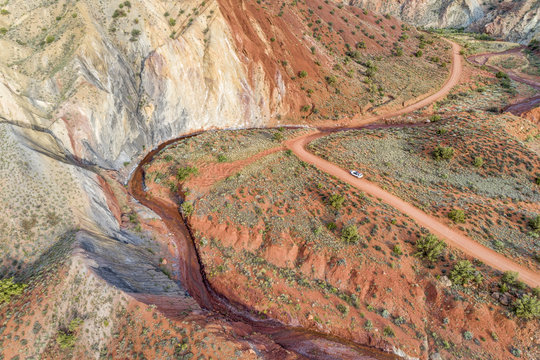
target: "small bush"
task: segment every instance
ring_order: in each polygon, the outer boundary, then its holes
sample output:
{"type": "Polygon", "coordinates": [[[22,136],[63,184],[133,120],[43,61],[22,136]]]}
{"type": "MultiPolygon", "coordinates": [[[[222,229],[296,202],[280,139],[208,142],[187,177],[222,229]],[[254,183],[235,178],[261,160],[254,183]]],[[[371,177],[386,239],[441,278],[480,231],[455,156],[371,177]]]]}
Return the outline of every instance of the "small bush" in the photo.
{"type": "Polygon", "coordinates": [[[512,355],[519,358],[520,356],[521,358],[522,353],[523,352],[519,349],[513,346],[509,348],[509,350],[512,355]]]}
{"type": "Polygon", "coordinates": [[[356,226],[354,225],[348,225],[342,229],[341,237],[342,241],[343,241],[348,244],[355,244],[358,242],[359,238],[358,230],[356,226]]]}
{"type": "Polygon", "coordinates": [[[281,132],[277,132],[273,134],[272,139],[275,141],[279,142],[283,141],[284,137],[282,133],[281,132]]]}
{"type": "Polygon", "coordinates": [[[122,10],[116,9],[113,14],[112,17],[115,18],[121,17],[125,17],[128,15],[122,10]]]}
{"type": "Polygon", "coordinates": [[[184,181],[190,177],[192,175],[196,175],[198,174],[198,170],[196,167],[186,166],[185,167],[179,168],[177,171],[177,179],[180,181],[184,181]]]}
{"type": "Polygon", "coordinates": [[[76,341],[74,334],[66,332],[62,330],[58,332],[56,339],[57,344],[61,347],[60,348],[65,350],[72,349],[75,345],[75,339],[76,341]]]}
{"type": "Polygon", "coordinates": [[[8,278],[0,280],[0,304],[4,303],[8,303],[11,299],[12,296],[16,296],[20,295],[27,286],[26,284],[18,284],[13,281],[13,278],[8,278]]]}
{"type": "Polygon", "coordinates": [[[468,260],[459,260],[454,266],[450,274],[450,279],[453,284],[463,285],[467,285],[473,280],[477,283],[481,282],[483,278],[482,276],[473,266],[468,260]]]}
{"type": "Polygon", "coordinates": [[[344,315],[346,315],[349,311],[349,307],[345,305],[341,304],[339,304],[335,307],[344,315]]]}
{"type": "Polygon", "coordinates": [[[516,300],[513,305],[514,309],[514,312],[517,317],[522,318],[527,320],[540,318],[540,301],[537,296],[534,296],[526,294],[521,298],[516,300]]]}
{"type": "Polygon", "coordinates": [[[455,210],[450,211],[448,215],[449,218],[455,223],[464,223],[465,221],[465,214],[463,210],[457,209],[453,209],[455,210]]]}
{"type": "Polygon", "coordinates": [[[403,254],[401,247],[399,244],[398,244],[394,245],[394,246],[392,251],[394,255],[399,256],[403,254]]]}
{"type": "Polygon", "coordinates": [[[394,331],[391,326],[387,325],[383,330],[383,335],[387,337],[394,337],[395,335],[394,331]]]}
{"type": "Polygon", "coordinates": [[[463,334],[463,338],[466,340],[472,340],[473,338],[473,333],[469,331],[464,331],[463,334]]]}
{"type": "Polygon", "coordinates": [[[484,163],[484,161],[482,157],[478,156],[477,158],[476,156],[473,162],[473,165],[478,168],[482,167],[484,163]]]}
{"type": "Polygon", "coordinates": [[[50,35],[46,37],[45,42],[48,44],[52,43],[55,39],[55,36],[51,35],[50,35]]]}
{"type": "Polygon", "coordinates": [[[368,330],[366,331],[371,331],[373,328],[373,324],[371,320],[366,320],[365,324],[364,325],[364,329],[368,330]]]}
{"type": "Polygon", "coordinates": [[[299,72],[298,75],[299,78],[303,78],[307,77],[308,73],[307,75],[307,72],[302,70],[302,71],[299,72]]]}
{"type": "Polygon", "coordinates": [[[327,83],[327,84],[331,85],[335,84],[337,80],[335,76],[326,76],[325,79],[327,83]]]}
{"type": "Polygon", "coordinates": [[[194,208],[192,202],[188,201],[184,201],[181,206],[182,214],[187,217],[191,216],[194,210],[194,208]]]}
{"type": "Polygon", "coordinates": [[[416,245],[417,252],[414,254],[417,256],[432,262],[436,261],[440,256],[447,244],[444,241],[440,240],[433,234],[429,234],[424,236],[417,240],[416,245]]]}
{"type": "Polygon", "coordinates": [[[422,50],[418,50],[414,55],[417,57],[422,57],[423,53],[422,50]]]}
{"type": "Polygon", "coordinates": [[[437,114],[435,114],[431,116],[430,119],[431,122],[437,122],[441,120],[441,116],[437,114]]]}
{"type": "Polygon", "coordinates": [[[446,147],[438,146],[437,148],[433,150],[432,155],[435,160],[448,160],[452,158],[454,154],[454,149],[451,147],[446,147]]]}
{"type": "Polygon", "coordinates": [[[529,222],[529,226],[535,231],[539,231],[540,229],[540,215],[536,215],[535,217],[530,219],[529,222]]]}
{"type": "Polygon", "coordinates": [[[74,318],[70,323],[68,327],[68,330],[71,332],[73,332],[77,330],[83,322],[83,320],[82,319],[77,317],[78,318],[74,318]]]}
{"type": "Polygon", "coordinates": [[[329,200],[329,204],[334,208],[337,210],[341,209],[345,200],[345,199],[342,195],[338,194],[334,194],[330,196],[329,200]]]}
{"type": "Polygon", "coordinates": [[[516,284],[517,280],[518,280],[519,274],[518,272],[510,271],[505,271],[501,279],[501,281],[505,284],[512,285],[516,284]]]}
{"type": "Polygon", "coordinates": [[[228,161],[228,158],[223,154],[219,154],[217,157],[217,161],[221,163],[228,161]]]}

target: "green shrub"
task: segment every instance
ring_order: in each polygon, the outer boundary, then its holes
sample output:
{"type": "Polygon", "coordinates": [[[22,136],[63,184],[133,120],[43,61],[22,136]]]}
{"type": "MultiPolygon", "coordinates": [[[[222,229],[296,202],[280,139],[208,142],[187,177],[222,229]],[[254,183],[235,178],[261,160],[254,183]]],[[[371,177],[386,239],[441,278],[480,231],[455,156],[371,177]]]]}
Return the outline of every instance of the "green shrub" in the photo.
{"type": "Polygon", "coordinates": [[[326,226],[328,230],[334,230],[338,227],[337,226],[335,223],[331,222],[329,222],[326,226]]]}
{"type": "Polygon", "coordinates": [[[299,72],[298,75],[299,78],[304,78],[308,76],[306,75],[308,75],[306,71],[303,70],[299,72]]]}
{"type": "Polygon", "coordinates": [[[3,35],[7,33],[8,31],[8,29],[4,27],[1,27],[0,30],[0,35],[3,35]]]}
{"type": "Polygon", "coordinates": [[[171,26],[175,26],[176,24],[176,20],[174,18],[170,18],[169,21],[169,25],[171,26]]]}
{"type": "Polygon", "coordinates": [[[70,323],[68,327],[68,330],[71,332],[73,332],[77,330],[83,322],[83,320],[77,317],[78,318],[74,318],[70,323]]]}
{"type": "Polygon", "coordinates": [[[436,261],[439,258],[446,246],[446,244],[444,241],[440,240],[433,234],[429,234],[422,237],[417,240],[416,245],[417,250],[415,254],[417,256],[432,262],[436,261]]]}
{"type": "Polygon", "coordinates": [[[504,284],[513,285],[517,282],[519,275],[519,273],[518,272],[510,271],[506,271],[503,275],[501,279],[501,280],[504,284]]]}
{"type": "Polygon", "coordinates": [[[507,78],[508,78],[508,75],[507,74],[500,71],[499,70],[496,74],[496,77],[500,79],[507,78]]]}
{"type": "Polygon", "coordinates": [[[450,274],[450,279],[453,284],[464,285],[468,285],[473,279],[476,283],[480,283],[483,279],[482,275],[478,272],[468,260],[459,260],[454,266],[450,274]]]}
{"type": "Polygon", "coordinates": [[[277,132],[273,134],[272,138],[274,141],[278,141],[279,142],[283,141],[284,137],[282,133],[281,132],[277,132]]]}
{"type": "Polygon", "coordinates": [[[414,55],[417,57],[422,57],[423,53],[422,50],[418,50],[414,55]]]}
{"type": "Polygon", "coordinates": [[[13,278],[8,278],[0,280],[0,304],[4,303],[8,303],[11,299],[12,296],[16,296],[20,295],[27,286],[26,284],[18,284],[13,281],[13,278]]]}
{"type": "Polygon", "coordinates": [[[192,202],[188,201],[184,201],[181,205],[182,214],[187,217],[191,216],[194,210],[194,208],[192,202]]]}
{"type": "Polygon", "coordinates": [[[463,334],[463,338],[466,340],[472,340],[473,338],[473,333],[469,331],[464,331],[463,334]]]}
{"type": "Polygon", "coordinates": [[[540,229],[540,214],[539,214],[529,220],[529,226],[535,231],[539,231],[540,229]]]}
{"type": "Polygon", "coordinates": [[[184,181],[190,177],[192,175],[196,175],[198,174],[198,170],[196,167],[186,166],[184,167],[182,167],[177,170],[177,179],[180,181],[184,181]]]}
{"type": "Polygon", "coordinates": [[[113,14],[112,17],[115,18],[121,17],[125,17],[128,15],[122,10],[116,9],[113,14]]]}
{"type": "Polygon", "coordinates": [[[464,223],[465,221],[465,214],[463,210],[459,209],[453,209],[453,210],[449,212],[448,216],[453,222],[458,223],[464,223]]]}
{"type": "Polygon", "coordinates": [[[398,244],[394,245],[394,246],[392,251],[394,255],[399,256],[403,254],[401,247],[399,244],[398,244]]]}
{"type": "Polygon", "coordinates": [[[448,147],[436,146],[438,147],[433,150],[432,155],[435,160],[448,160],[452,158],[454,154],[454,150],[452,147],[448,147]]]}
{"type": "Polygon", "coordinates": [[[61,347],[60,348],[65,350],[72,349],[75,345],[75,337],[73,333],[69,333],[62,330],[60,330],[57,335],[56,340],[57,344],[61,347]]]}
{"type": "Polygon", "coordinates": [[[483,166],[484,162],[483,158],[479,156],[477,158],[476,156],[473,162],[473,165],[478,168],[483,166]]]}
{"type": "Polygon", "coordinates": [[[217,157],[217,161],[221,163],[228,161],[227,157],[223,154],[219,154],[217,157]]]}
{"type": "Polygon", "coordinates": [[[46,37],[45,42],[48,44],[52,43],[55,39],[55,36],[51,35],[50,35],[46,37]]]}
{"type": "Polygon", "coordinates": [[[383,330],[383,335],[389,337],[394,337],[395,335],[394,331],[391,326],[387,325],[383,330]]]}
{"type": "Polygon", "coordinates": [[[329,204],[334,208],[337,210],[341,209],[345,200],[345,199],[342,195],[338,194],[334,194],[330,196],[329,200],[329,204]]]}
{"type": "Polygon", "coordinates": [[[371,331],[373,328],[373,324],[371,320],[366,320],[365,324],[364,325],[364,329],[368,330],[366,331],[371,331]]]}
{"type": "Polygon", "coordinates": [[[540,318],[540,301],[537,296],[534,296],[526,294],[521,298],[516,300],[513,305],[514,307],[514,312],[517,317],[522,318],[527,320],[532,319],[536,319],[540,318]]]}
{"type": "Polygon", "coordinates": [[[336,305],[336,307],[342,314],[346,315],[349,311],[349,307],[345,305],[341,304],[337,304],[339,305],[336,305]]]}
{"type": "Polygon", "coordinates": [[[305,105],[301,107],[301,111],[304,112],[305,112],[309,111],[310,107],[309,105],[305,105]]]}
{"type": "Polygon", "coordinates": [[[327,83],[327,84],[331,85],[335,84],[337,80],[335,76],[326,76],[325,79],[327,83]]]}
{"type": "Polygon", "coordinates": [[[512,355],[519,358],[520,356],[521,358],[522,353],[523,352],[519,349],[513,346],[511,346],[509,350],[512,355]]]}
{"type": "Polygon", "coordinates": [[[356,226],[354,225],[347,225],[349,226],[345,226],[342,230],[341,237],[342,241],[343,241],[348,244],[355,244],[358,242],[359,238],[358,230],[356,226]]]}
{"type": "Polygon", "coordinates": [[[435,114],[431,116],[430,119],[431,122],[437,122],[441,120],[441,116],[437,114],[435,114]]]}

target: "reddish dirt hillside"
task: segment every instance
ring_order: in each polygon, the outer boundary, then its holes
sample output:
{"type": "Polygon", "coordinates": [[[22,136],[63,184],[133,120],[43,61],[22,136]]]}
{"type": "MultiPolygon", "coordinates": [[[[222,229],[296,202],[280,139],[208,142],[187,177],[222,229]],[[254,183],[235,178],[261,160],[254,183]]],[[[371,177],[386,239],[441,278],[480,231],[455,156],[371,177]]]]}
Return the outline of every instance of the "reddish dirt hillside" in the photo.
{"type": "Polygon", "coordinates": [[[230,25],[240,58],[248,67],[252,77],[259,76],[262,68],[268,81],[273,88],[286,87],[285,102],[289,109],[287,121],[299,121],[298,117],[310,120],[323,119],[337,119],[369,110],[375,111],[384,106],[396,105],[437,88],[445,79],[448,73],[446,64],[449,60],[448,44],[427,34],[422,34],[391,17],[375,14],[355,7],[339,5],[318,0],[307,3],[249,2],[238,0],[219,0],[221,10],[230,25]],[[416,84],[414,80],[422,75],[430,79],[426,84],[416,84]]]}

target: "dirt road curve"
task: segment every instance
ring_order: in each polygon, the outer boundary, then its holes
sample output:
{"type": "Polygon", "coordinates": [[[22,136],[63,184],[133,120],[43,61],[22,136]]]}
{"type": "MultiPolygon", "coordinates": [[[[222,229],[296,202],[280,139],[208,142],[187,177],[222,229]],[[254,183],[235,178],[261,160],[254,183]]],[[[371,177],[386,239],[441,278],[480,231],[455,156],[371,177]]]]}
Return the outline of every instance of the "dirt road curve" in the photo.
{"type": "MultiPolygon", "coordinates": [[[[421,210],[364,179],[357,179],[353,177],[345,170],[307,151],[306,146],[312,141],[325,135],[325,133],[320,131],[289,140],[285,145],[291,150],[302,160],[308,162],[323,171],[338,178],[364,192],[371,195],[392,206],[412,218],[420,225],[426,228],[439,237],[445,239],[447,243],[480,260],[494,268],[503,271],[515,271],[519,272],[521,280],[533,287],[540,286],[540,274],[526,268],[469,238],[462,233],[449,227],[421,210]]],[[[349,125],[365,125],[385,118],[389,118],[411,112],[421,108],[447,95],[452,88],[457,84],[461,75],[462,65],[462,60],[459,54],[460,47],[452,41],[453,64],[450,75],[445,85],[437,92],[416,103],[394,112],[356,121],[349,125]]]]}
{"type": "Polygon", "coordinates": [[[426,106],[446,96],[457,83],[458,83],[461,76],[462,68],[462,59],[459,54],[460,50],[460,46],[453,42],[446,40],[452,45],[452,66],[450,70],[450,73],[444,85],[436,92],[416,102],[398,110],[391,112],[367,118],[355,117],[350,121],[340,122],[339,127],[352,127],[365,125],[371,123],[385,119],[394,117],[413,112],[426,106]]]}
{"type": "Polygon", "coordinates": [[[521,280],[533,287],[540,286],[540,274],[534,272],[516,263],[491,249],[488,248],[469,238],[456,230],[452,229],[435,218],[427,214],[421,210],[384,190],[378,186],[364,179],[357,179],[350,175],[348,171],[341,168],[330,162],[320,158],[305,149],[306,145],[317,138],[324,136],[324,133],[307,134],[302,137],[294,139],[286,144],[300,159],[313,165],[325,172],[332,175],[366,193],[371,195],[392,206],[416,221],[419,225],[429,229],[430,232],[445,240],[451,246],[458,248],[467,254],[476,258],[496,269],[503,271],[511,270],[519,272],[521,280]]]}

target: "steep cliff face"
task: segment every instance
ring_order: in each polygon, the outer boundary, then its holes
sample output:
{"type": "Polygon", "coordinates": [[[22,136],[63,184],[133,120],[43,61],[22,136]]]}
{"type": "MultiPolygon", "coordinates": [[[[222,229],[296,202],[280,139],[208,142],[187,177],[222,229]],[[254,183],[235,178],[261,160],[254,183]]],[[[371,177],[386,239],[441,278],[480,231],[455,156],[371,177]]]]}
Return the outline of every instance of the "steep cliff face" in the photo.
{"type": "Polygon", "coordinates": [[[188,130],[212,127],[228,127],[263,124],[279,105],[279,94],[274,104],[265,103],[265,99],[273,99],[263,74],[256,74],[249,79],[246,70],[238,59],[229,30],[216,2],[203,6],[194,0],[180,4],[163,1],[145,2],[109,2],[100,4],[88,0],[74,3],[69,1],[55,3],[12,1],[5,7],[9,14],[1,18],[0,26],[7,30],[0,40],[5,48],[2,73],[13,77],[12,81],[5,79],[4,84],[20,84],[20,89],[13,91],[6,90],[3,113],[7,119],[46,126],[57,135],[68,151],[75,155],[106,167],[119,167],[145,146],[150,147],[188,130]],[[171,26],[176,17],[165,17],[164,13],[179,14],[179,7],[185,9],[198,9],[199,15],[187,23],[171,26]],[[43,29],[35,29],[34,23],[43,23],[43,29]],[[50,11],[54,16],[46,16],[44,11],[50,11]],[[13,108],[19,102],[19,109],[13,108]]]}
{"type": "Polygon", "coordinates": [[[525,0],[516,2],[510,1],[503,2],[491,0],[481,2],[477,0],[409,0],[387,1],[352,0],[345,2],[363,8],[382,13],[388,13],[405,21],[419,26],[441,28],[464,28],[475,31],[482,31],[499,38],[522,43],[527,43],[531,40],[539,37],[540,31],[540,3],[535,0],[525,0]]]}

